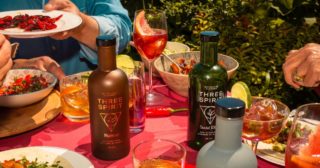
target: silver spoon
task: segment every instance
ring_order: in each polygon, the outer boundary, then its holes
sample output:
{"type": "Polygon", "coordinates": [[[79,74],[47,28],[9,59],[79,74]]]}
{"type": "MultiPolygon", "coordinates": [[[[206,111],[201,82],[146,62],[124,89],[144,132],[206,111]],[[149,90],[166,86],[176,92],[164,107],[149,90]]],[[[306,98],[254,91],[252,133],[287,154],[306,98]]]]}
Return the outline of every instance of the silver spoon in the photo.
{"type": "Polygon", "coordinates": [[[15,58],[17,50],[18,50],[19,44],[20,43],[12,43],[11,46],[11,58],[15,58]]]}
{"type": "MultiPolygon", "coordinates": [[[[179,75],[181,73],[181,69],[179,65],[180,64],[178,64],[170,57],[164,52],[162,53],[169,61],[177,66],[179,71],[179,75]]],[[[165,67],[163,63],[163,67],[165,71],[165,67]]]]}

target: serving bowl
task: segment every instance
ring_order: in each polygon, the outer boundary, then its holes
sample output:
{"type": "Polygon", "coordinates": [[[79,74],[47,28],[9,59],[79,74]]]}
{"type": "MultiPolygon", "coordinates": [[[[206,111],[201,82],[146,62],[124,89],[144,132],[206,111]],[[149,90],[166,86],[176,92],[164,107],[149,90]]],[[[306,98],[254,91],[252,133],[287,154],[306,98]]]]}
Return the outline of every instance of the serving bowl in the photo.
{"type": "MultiPolygon", "coordinates": [[[[186,52],[190,51],[190,47],[185,44],[178,42],[168,41],[165,48],[164,52],[167,54],[179,53],[186,52]]],[[[147,70],[148,68],[149,70],[149,64],[148,60],[144,57],[141,57],[141,59],[143,62],[147,70]]],[[[157,71],[153,71],[153,76],[154,75],[159,75],[157,71]]],[[[153,65],[153,70],[155,69],[154,64],[153,65]]]]}
{"type": "MultiPolygon", "coordinates": [[[[158,57],[154,62],[155,69],[158,71],[160,75],[163,80],[171,90],[182,96],[186,97],[188,96],[188,92],[189,82],[188,75],[184,74],[178,74],[171,72],[170,64],[171,65],[172,63],[166,57],[160,58],[162,57],[158,57]]],[[[228,76],[228,79],[231,79],[234,75],[239,65],[238,61],[231,57],[226,55],[220,54],[218,54],[218,59],[219,63],[221,61],[225,64],[228,76]]],[[[171,59],[175,60],[179,58],[183,58],[188,62],[192,57],[198,63],[200,60],[200,52],[198,51],[188,51],[190,52],[172,54],[168,55],[171,59]]]]}
{"type": "Polygon", "coordinates": [[[6,95],[0,96],[0,106],[13,108],[18,107],[20,107],[32,104],[37,102],[45,98],[52,90],[57,82],[57,78],[52,74],[48,72],[43,71],[34,69],[13,69],[8,71],[4,80],[2,86],[7,86],[14,82],[15,79],[19,78],[23,78],[28,75],[35,76],[40,76],[40,75],[45,78],[48,83],[49,83],[47,87],[33,92],[31,92],[20,94],[6,95]]]}

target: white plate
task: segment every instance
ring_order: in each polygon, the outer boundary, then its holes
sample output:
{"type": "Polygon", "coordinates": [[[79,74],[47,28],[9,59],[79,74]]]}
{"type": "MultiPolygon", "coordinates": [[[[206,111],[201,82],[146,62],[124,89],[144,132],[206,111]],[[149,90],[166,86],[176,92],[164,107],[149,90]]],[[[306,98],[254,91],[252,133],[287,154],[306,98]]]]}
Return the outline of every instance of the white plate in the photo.
{"type": "Polygon", "coordinates": [[[55,23],[57,26],[57,28],[49,30],[41,31],[42,30],[34,31],[25,31],[22,29],[17,28],[13,28],[2,30],[0,30],[0,34],[8,35],[8,36],[16,38],[35,38],[49,36],[54,34],[60,32],[66,31],[74,28],[78,26],[82,23],[82,19],[78,16],[72,13],[61,11],[56,11],[58,10],[48,12],[41,10],[19,10],[15,11],[12,11],[0,12],[0,18],[7,16],[15,16],[20,14],[37,15],[44,15],[52,17],[57,17],[61,15],[63,16],[56,22],[55,23]]]}
{"type": "Polygon", "coordinates": [[[257,152],[257,156],[275,164],[283,166],[285,166],[285,153],[281,153],[273,150],[272,149],[273,144],[271,142],[270,144],[262,142],[259,142],[258,145],[257,152]]]}
{"type": "Polygon", "coordinates": [[[3,162],[4,160],[8,160],[13,158],[17,159],[21,159],[24,155],[29,161],[33,161],[37,158],[38,162],[47,162],[51,164],[56,161],[60,161],[60,165],[64,167],[65,168],[95,168],[92,164],[87,158],[80,154],[63,148],[54,147],[38,146],[33,146],[35,147],[31,147],[19,148],[0,152],[0,161],[3,162]]]}

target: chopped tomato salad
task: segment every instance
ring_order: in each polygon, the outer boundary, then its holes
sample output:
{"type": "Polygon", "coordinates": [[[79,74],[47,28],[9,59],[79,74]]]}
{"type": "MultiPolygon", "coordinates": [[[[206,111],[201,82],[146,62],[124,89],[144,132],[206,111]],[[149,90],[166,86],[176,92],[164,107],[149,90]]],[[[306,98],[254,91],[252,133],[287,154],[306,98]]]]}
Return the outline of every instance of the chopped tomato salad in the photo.
{"type": "Polygon", "coordinates": [[[0,18],[0,30],[2,30],[10,28],[20,28],[25,30],[26,31],[30,31],[39,30],[43,31],[46,30],[50,30],[55,28],[58,26],[54,23],[57,21],[63,16],[61,15],[57,17],[53,18],[49,17],[51,16],[37,15],[31,15],[25,14],[23,15],[18,15],[13,17],[11,16],[7,16],[0,18]]]}
{"type": "MultiPolygon", "coordinates": [[[[196,60],[193,58],[189,58],[191,59],[187,60],[184,58],[180,57],[175,60],[176,62],[179,66],[180,67],[178,68],[176,64],[172,63],[170,66],[170,72],[176,73],[177,74],[181,74],[188,75],[189,73],[192,69],[196,63],[196,60]],[[182,72],[179,72],[179,68],[182,70],[180,71],[182,72]]],[[[221,66],[226,69],[227,67],[223,60],[219,60],[218,63],[221,66]]]]}
{"type": "Polygon", "coordinates": [[[47,81],[42,75],[38,76],[37,75],[33,76],[32,76],[29,74],[24,77],[16,78],[14,80],[11,84],[4,86],[0,87],[0,96],[11,95],[28,93],[40,90],[44,88],[48,87],[49,83],[47,81]]]}

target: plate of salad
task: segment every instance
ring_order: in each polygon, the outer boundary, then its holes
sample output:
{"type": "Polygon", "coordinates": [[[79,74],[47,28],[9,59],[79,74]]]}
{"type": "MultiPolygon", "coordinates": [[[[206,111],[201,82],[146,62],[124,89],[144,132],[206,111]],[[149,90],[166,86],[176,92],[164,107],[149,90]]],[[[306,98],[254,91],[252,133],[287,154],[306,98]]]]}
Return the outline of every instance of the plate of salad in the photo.
{"type": "Polygon", "coordinates": [[[95,168],[92,164],[87,158],[80,154],[70,150],[62,148],[57,147],[41,146],[34,146],[32,147],[28,147],[18,148],[0,152],[0,168],[95,168]]]}

